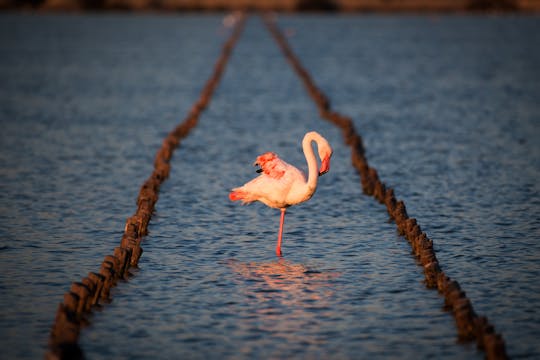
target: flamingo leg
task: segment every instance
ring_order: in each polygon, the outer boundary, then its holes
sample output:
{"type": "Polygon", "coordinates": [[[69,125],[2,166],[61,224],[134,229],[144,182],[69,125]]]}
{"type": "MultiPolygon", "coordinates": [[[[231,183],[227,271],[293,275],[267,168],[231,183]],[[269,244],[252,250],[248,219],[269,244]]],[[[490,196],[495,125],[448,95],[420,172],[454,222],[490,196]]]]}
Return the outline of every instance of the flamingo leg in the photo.
{"type": "Polygon", "coordinates": [[[284,208],[281,209],[280,226],[278,235],[278,239],[276,249],[276,255],[279,257],[283,256],[282,255],[281,246],[282,242],[282,238],[283,230],[284,220],[286,209],[284,208]]]}

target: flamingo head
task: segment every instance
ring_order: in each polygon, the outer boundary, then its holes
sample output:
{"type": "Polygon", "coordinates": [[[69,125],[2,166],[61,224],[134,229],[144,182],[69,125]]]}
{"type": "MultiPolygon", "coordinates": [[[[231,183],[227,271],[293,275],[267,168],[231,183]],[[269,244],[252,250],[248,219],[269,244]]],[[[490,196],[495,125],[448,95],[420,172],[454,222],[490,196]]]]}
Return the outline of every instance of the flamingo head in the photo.
{"type": "Polygon", "coordinates": [[[320,143],[318,148],[319,156],[321,160],[321,166],[319,170],[319,176],[320,176],[326,173],[330,170],[330,161],[333,151],[328,142],[324,141],[325,142],[320,143]]]}
{"type": "Polygon", "coordinates": [[[325,156],[322,161],[321,166],[319,170],[319,176],[321,176],[329,171],[330,167],[330,156],[325,156]]]}

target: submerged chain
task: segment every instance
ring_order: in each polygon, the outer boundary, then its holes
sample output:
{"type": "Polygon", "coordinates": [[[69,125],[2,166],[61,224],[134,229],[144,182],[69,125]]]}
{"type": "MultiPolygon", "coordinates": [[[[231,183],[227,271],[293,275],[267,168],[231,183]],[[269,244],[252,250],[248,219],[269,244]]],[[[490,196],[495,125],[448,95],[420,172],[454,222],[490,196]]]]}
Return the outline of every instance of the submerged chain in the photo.
{"type": "Polygon", "coordinates": [[[360,174],[363,192],[373,197],[386,206],[388,214],[395,222],[399,234],[405,237],[411,245],[413,252],[423,266],[426,286],[438,290],[445,298],[445,309],[452,312],[455,319],[459,339],[468,341],[476,340],[478,348],[484,350],[488,359],[507,359],[504,341],[501,334],[496,333],[493,326],[486,317],[477,315],[470,300],[457,281],[447,276],[441,268],[433,247],[433,242],[421,228],[415,219],[408,216],[404,202],[397,199],[392,188],[385,185],[379,178],[375,168],[370,167],[365,156],[365,150],[362,139],[355,129],[351,119],[331,109],[330,102],[324,93],[319,89],[292,50],[270,15],[266,15],[262,19],[278,44],[286,58],[303,82],[309,94],[317,106],[321,117],[337,126],[341,129],[345,143],[351,147],[351,156],[352,164],[360,174]]]}
{"type": "Polygon", "coordinates": [[[110,301],[110,290],[121,280],[126,280],[129,276],[129,268],[136,268],[143,251],[141,245],[142,239],[148,232],[148,225],[154,210],[161,184],[168,178],[170,171],[170,160],[175,149],[197,124],[200,114],[207,107],[224,71],[225,67],[235,45],[243,29],[246,17],[242,14],[237,20],[231,35],[224,45],[211,76],[207,81],[198,99],[184,120],[166,136],[155,157],[153,172],[141,187],[137,200],[137,209],[133,216],[127,219],[123,235],[119,246],[114,249],[114,253],[105,257],[98,272],[91,272],[79,282],[72,283],[70,290],[64,294],[63,302],[59,304],[49,339],[49,349],[45,357],[50,359],[77,358],[83,358],[83,354],[78,344],[79,335],[82,327],[88,323],[87,318],[94,308],[110,301]]]}

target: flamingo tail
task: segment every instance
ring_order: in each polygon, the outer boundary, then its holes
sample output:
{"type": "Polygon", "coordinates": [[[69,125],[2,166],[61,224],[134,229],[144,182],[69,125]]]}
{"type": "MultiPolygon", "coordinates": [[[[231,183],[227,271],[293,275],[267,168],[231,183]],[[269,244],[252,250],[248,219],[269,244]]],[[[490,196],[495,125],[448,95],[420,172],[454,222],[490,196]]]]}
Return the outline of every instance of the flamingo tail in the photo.
{"type": "Polygon", "coordinates": [[[245,193],[238,191],[231,191],[229,194],[229,199],[232,201],[244,200],[245,197],[245,193]]]}
{"type": "Polygon", "coordinates": [[[229,193],[229,199],[232,201],[236,201],[241,200],[243,204],[247,204],[254,201],[247,192],[239,190],[234,190],[229,193]]]}

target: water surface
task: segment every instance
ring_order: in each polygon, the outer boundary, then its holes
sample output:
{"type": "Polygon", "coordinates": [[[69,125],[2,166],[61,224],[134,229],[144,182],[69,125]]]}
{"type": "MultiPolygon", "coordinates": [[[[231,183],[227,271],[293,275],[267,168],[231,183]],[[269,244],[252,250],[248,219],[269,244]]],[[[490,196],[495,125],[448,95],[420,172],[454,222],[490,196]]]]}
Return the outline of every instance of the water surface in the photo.
{"type": "MultiPolygon", "coordinates": [[[[113,302],[91,316],[92,325],[81,332],[81,345],[87,358],[293,358],[483,358],[473,344],[457,344],[453,317],[442,311],[443,298],[422,285],[423,273],[411,255],[408,243],[396,234],[383,206],[361,193],[360,180],[350,164],[350,155],[337,129],[320,119],[302,85],[257,17],[250,18],[210,106],[173,157],[171,176],[163,186],[136,275],[113,290],[113,302]],[[316,195],[308,202],[287,211],[282,260],[273,255],[280,212],[259,204],[243,207],[228,200],[227,191],[257,175],[251,165],[257,155],[271,149],[291,163],[306,168],[299,141],[305,132],[314,129],[325,135],[335,148],[331,171],[321,178],[316,195]]],[[[488,318],[504,335],[510,357],[540,357],[539,282],[539,123],[538,38],[540,24],[537,17],[490,16],[406,17],[380,16],[281,16],[278,23],[288,33],[291,45],[338,111],[351,115],[366,144],[368,159],[434,241],[438,257],[446,273],[460,281],[477,311],[488,318]]],[[[7,358],[41,358],[58,303],[70,285],[94,270],[119,243],[126,218],[133,213],[139,187],[152,170],[153,158],[167,132],[183,119],[207,79],[227,34],[220,15],[150,16],[93,15],[43,16],[4,14],[0,17],[0,70],[1,172],[0,233],[1,341],[7,358]]]]}

